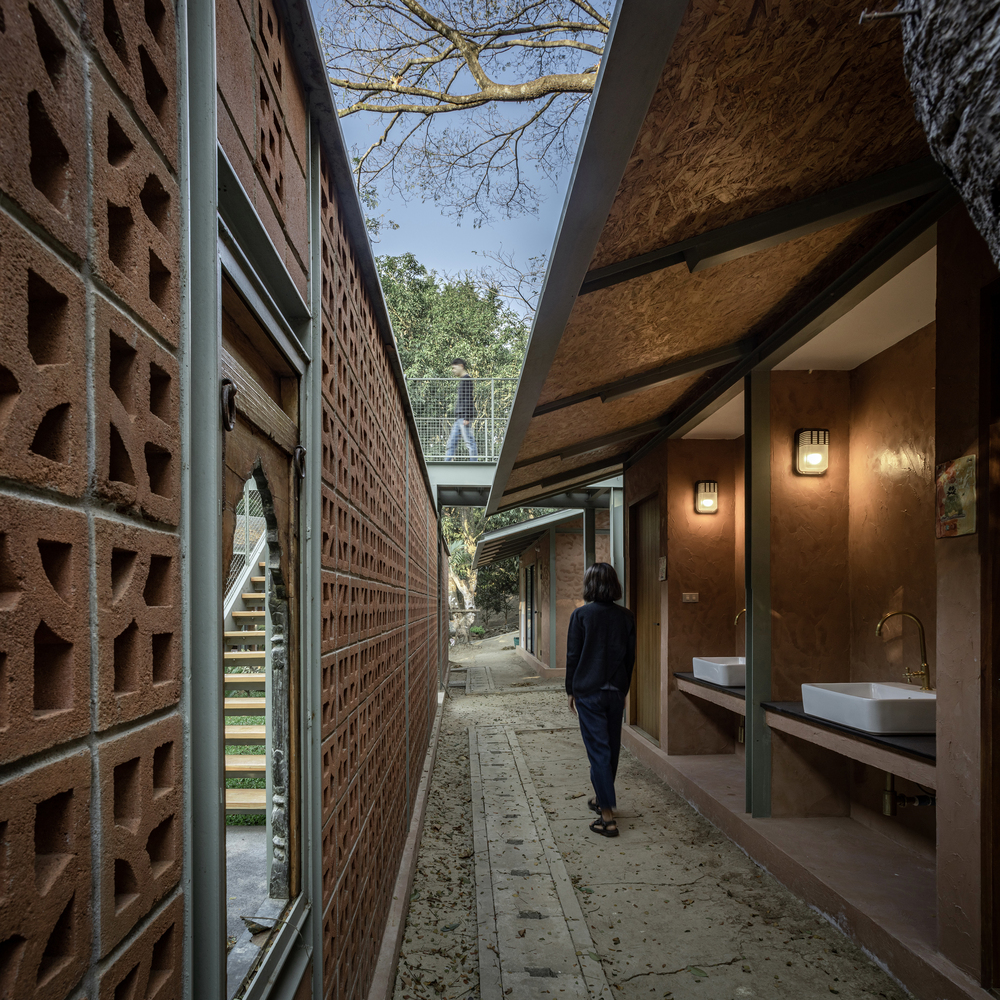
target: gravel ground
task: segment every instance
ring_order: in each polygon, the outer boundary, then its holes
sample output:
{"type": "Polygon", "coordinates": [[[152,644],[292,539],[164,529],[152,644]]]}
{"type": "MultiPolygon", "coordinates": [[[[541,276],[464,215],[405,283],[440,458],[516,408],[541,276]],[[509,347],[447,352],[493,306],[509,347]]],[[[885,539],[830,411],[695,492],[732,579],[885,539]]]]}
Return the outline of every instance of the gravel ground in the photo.
{"type": "Polygon", "coordinates": [[[772,997],[802,1000],[832,996],[902,1000],[908,995],[846,938],[747,857],[627,751],[623,751],[619,779],[622,836],[613,841],[589,833],[586,799],[591,793],[582,744],[558,682],[527,686],[523,662],[510,653],[498,654],[501,639],[482,642],[477,655],[488,654],[494,675],[507,690],[488,695],[447,697],[395,989],[396,1000],[443,997],[447,1000],[478,996],[478,959],[468,726],[505,725],[548,728],[552,731],[518,734],[569,875],[576,886],[609,983],[624,997],[717,1000],[772,997]],[[497,669],[501,655],[507,669],[497,669]]]}

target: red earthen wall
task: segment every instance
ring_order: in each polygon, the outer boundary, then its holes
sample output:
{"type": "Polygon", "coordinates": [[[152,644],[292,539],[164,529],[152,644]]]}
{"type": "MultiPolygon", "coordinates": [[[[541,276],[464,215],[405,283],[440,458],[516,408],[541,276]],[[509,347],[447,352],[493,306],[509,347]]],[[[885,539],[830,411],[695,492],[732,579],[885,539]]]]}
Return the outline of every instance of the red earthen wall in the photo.
{"type": "Polygon", "coordinates": [[[182,861],[182,727],[179,715],[181,630],[179,369],[180,233],[176,24],[171,3],[126,4],[113,0],[5,1],[0,32],[0,431],[0,855],[0,994],[13,998],[180,997],[184,899],[179,890],[182,861]]]}
{"type": "Polygon", "coordinates": [[[408,433],[403,407],[324,159],[322,170],[323,434],[322,642],[323,824],[324,996],[365,997],[370,985],[436,708],[441,650],[447,646],[447,618],[438,585],[438,557],[446,558],[421,470],[421,459],[408,433]]]}

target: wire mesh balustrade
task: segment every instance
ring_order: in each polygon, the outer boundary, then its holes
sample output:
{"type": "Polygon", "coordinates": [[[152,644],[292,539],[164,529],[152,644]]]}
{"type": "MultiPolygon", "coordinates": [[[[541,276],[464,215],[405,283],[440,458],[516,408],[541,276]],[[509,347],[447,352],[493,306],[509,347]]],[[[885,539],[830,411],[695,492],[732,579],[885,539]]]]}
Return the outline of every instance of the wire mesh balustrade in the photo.
{"type": "Polygon", "coordinates": [[[460,379],[453,378],[407,378],[407,385],[422,449],[427,462],[443,460],[497,462],[517,386],[517,378],[471,378],[474,414],[467,428],[456,415],[460,379]],[[474,442],[476,455],[472,455],[466,437],[474,442]]]}
{"type": "Polygon", "coordinates": [[[263,501],[252,477],[245,483],[243,493],[237,503],[233,556],[224,590],[227,597],[232,589],[240,580],[260,539],[267,529],[263,508],[263,501]]]}

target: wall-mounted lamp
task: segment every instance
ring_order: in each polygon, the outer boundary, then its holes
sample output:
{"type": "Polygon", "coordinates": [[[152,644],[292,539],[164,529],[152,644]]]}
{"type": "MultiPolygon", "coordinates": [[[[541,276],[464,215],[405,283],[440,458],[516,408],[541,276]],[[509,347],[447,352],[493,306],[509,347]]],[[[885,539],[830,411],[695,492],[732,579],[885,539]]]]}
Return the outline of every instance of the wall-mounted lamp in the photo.
{"type": "Polygon", "coordinates": [[[795,471],[801,475],[822,475],[828,470],[829,462],[829,431],[822,429],[803,429],[798,431],[795,436],[795,471]]]}
{"type": "Polygon", "coordinates": [[[718,512],[718,483],[714,481],[698,481],[695,485],[695,512],[701,514],[714,514],[718,512]]]}

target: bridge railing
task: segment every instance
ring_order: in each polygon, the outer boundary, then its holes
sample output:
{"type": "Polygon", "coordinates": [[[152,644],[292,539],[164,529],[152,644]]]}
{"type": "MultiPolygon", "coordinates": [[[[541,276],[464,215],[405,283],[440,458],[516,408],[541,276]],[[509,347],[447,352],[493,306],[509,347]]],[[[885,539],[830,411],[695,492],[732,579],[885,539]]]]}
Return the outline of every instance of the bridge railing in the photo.
{"type": "MultiPolygon", "coordinates": [[[[467,429],[474,439],[478,456],[471,458],[460,426],[454,446],[454,461],[497,462],[517,386],[517,378],[472,378],[475,415],[467,429]]],[[[427,461],[445,461],[449,440],[455,428],[455,415],[459,382],[457,378],[407,378],[407,384],[421,446],[427,461]]]]}

